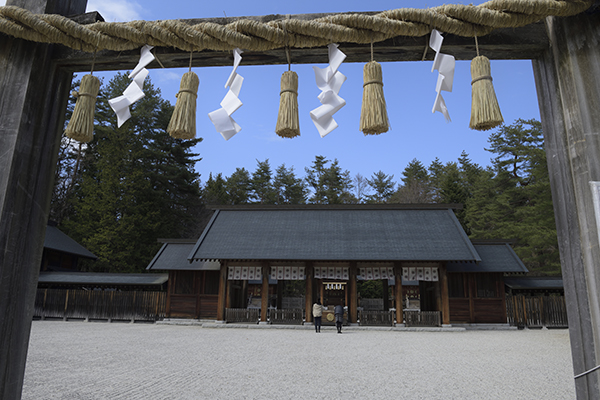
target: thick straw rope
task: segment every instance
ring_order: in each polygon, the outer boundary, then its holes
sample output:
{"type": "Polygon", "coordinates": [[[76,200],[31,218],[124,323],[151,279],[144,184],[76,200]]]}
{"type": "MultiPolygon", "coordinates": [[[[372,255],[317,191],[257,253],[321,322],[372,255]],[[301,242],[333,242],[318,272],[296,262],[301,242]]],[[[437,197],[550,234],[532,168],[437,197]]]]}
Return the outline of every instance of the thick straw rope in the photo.
{"type": "Polygon", "coordinates": [[[312,20],[288,19],[276,20],[266,23],[245,19],[240,19],[225,25],[205,21],[192,26],[180,20],[169,20],[149,22],[137,21],[122,23],[97,22],[89,25],[81,25],[65,17],[49,14],[33,14],[26,10],[13,6],[0,7],[0,33],[31,41],[62,44],[71,48],[91,52],[98,50],[122,51],[135,49],[147,44],[154,46],[173,47],[186,51],[219,50],[231,50],[237,47],[253,51],[264,51],[284,47],[307,48],[323,46],[333,42],[366,44],[400,36],[424,36],[434,28],[449,34],[468,37],[483,36],[498,28],[513,28],[525,26],[550,16],[564,17],[578,14],[590,7],[594,1],[584,0],[492,0],[478,6],[466,5],[447,5],[426,9],[398,9],[381,12],[375,15],[353,14],[338,14],[312,20]]]}

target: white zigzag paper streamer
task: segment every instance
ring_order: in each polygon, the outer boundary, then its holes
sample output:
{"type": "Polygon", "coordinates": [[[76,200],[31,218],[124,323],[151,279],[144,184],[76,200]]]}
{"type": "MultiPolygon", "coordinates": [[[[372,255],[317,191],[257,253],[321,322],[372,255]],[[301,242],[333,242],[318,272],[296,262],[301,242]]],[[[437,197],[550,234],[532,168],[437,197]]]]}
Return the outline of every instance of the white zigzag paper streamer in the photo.
{"type": "Polygon", "coordinates": [[[309,113],[321,137],[322,138],[339,126],[332,116],[345,105],[347,102],[338,95],[341,86],[345,81],[347,77],[337,70],[347,56],[338,49],[338,45],[333,43],[328,45],[329,61],[329,65],[324,68],[313,67],[315,73],[317,86],[322,92],[318,97],[322,105],[309,113]]]}
{"type": "Polygon", "coordinates": [[[440,49],[443,41],[443,37],[440,32],[434,29],[431,34],[429,46],[436,52],[432,68],[432,72],[437,69],[439,72],[436,88],[437,93],[432,112],[438,111],[443,114],[447,122],[451,122],[450,116],[444,100],[441,94],[441,90],[450,92],[452,91],[455,66],[455,60],[454,56],[440,53],[440,49]]]}
{"type": "Polygon", "coordinates": [[[130,73],[129,78],[133,79],[132,83],[126,88],[122,95],[109,100],[109,104],[116,114],[118,121],[118,127],[121,127],[131,116],[129,106],[144,97],[143,86],[144,81],[149,72],[145,67],[155,58],[151,52],[152,46],[146,45],[142,47],[140,59],[134,70],[130,73]]]}
{"type": "Polygon", "coordinates": [[[241,54],[243,51],[238,48],[234,49],[234,64],[233,69],[225,85],[229,90],[220,104],[221,108],[208,114],[217,131],[222,135],[225,140],[228,140],[242,129],[231,116],[243,104],[238,98],[244,78],[236,72],[237,69],[242,59],[241,54]]]}

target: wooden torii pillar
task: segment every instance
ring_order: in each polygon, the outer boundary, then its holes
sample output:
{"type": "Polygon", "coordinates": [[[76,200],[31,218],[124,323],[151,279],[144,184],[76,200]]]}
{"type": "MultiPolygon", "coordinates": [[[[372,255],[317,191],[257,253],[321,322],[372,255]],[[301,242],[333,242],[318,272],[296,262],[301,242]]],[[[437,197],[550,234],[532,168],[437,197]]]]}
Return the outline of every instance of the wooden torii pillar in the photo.
{"type": "MultiPolygon", "coordinates": [[[[567,18],[548,18],[546,23],[551,45],[541,58],[533,60],[533,64],[549,169],[566,301],[574,371],[575,376],[589,371],[600,364],[600,248],[597,222],[599,217],[594,210],[593,190],[591,182],[600,182],[600,8],[597,1],[595,12],[567,18]]],[[[575,378],[577,399],[600,399],[599,377],[600,370],[575,378]]]]}
{"type": "MultiPolygon", "coordinates": [[[[58,67],[53,61],[53,54],[59,46],[29,42],[4,36],[0,40],[0,388],[0,399],[20,399],[21,394],[35,298],[58,152],[64,118],[73,74],[58,67]]],[[[87,0],[9,0],[7,5],[15,5],[37,13],[48,13],[71,15],[85,13],[87,0]]]]}

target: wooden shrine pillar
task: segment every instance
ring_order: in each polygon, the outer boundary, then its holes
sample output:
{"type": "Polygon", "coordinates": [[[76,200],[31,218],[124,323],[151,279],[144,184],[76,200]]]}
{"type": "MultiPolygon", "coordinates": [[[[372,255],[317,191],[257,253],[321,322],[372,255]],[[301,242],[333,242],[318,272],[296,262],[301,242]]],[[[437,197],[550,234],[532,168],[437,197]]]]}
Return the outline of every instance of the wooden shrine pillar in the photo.
{"type": "Polygon", "coordinates": [[[260,323],[267,323],[267,314],[269,298],[269,263],[263,263],[262,270],[262,278],[261,301],[261,310],[260,323]]]}
{"type": "Polygon", "coordinates": [[[357,279],[357,272],[358,268],[356,262],[351,262],[349,268],[349,286],[348,290],[350,291],[349,296],[350,300],[348,306],[348,310],[349,314],[348,317],[350,323],[357,323],[358,319],[358,310],[357,312],[358,304],[357,279]]]}
{"type": "Polygon", "coordinates": [[[388,279],[382,279],[382,289],[383,307],[383,311],[389,311],[389,283],[388,279]]]}
{"type": "Polygon", "coordinates": [[[440,263],[438,268],[440,273],[438,273],[441,302],[441,306],[440,310],[442,313],[442,325],[450,325],[449,297],[448,284],[447,271],[446,264],[440,263]]]}
{"type": "MultiPolygon", "coordinates": [[[[543,56],[533,61],[533,65],[544,135],[556,222],[569,326],[574,372],[575,376],[590,370],[600,364],[600,249],[597,224],[600,208],[594,202],[594,182],[600,182],[600,8],[596,1],[596,10],[567,18],[546,18],[546,26],[551,44],[543,56]]],[[[600,370],[575,378],[575,386],[578,399],[600,399],[599,377],[600,370]]]]}
{"type": "Polygon", "coordinates": [[[305,270],[305,322],[312,322],[313,320],[312,312],[313,298],[313,289],[314,271],[312,263],[306,263],[305,270]]]}
{"type": "Polygon", "coordinates": [[[396,324],[404,324],[403,307],[403,301],[402,278],[402,268],[399,262],[394,264],[395,284],[395,297],[396,319],[396,324]]]}
{"type": "Polygon", "coordinates": [[[218,299],[217,306],[217,321],[225,321],[225,310],[227,305],[227,301],[229,289],[228,272],[228,261],[221,261],[220,273],[219,280],[218,299]]]}
{"type": "MultiPolygon", "coordinates": [[[[2,35],[0,39],[0,319],[0,399],[21,399],[21,394],[37,285],[52,191],[59,144],[63,128],[65,111],[70,89],[72,74],[58,68],[52,61],[53,51],[59,46],[29,42],[2,35]]],[[[66,15],[85,13],[86,0],[73,1],[61,0],[8,0],[7,5],[15,5],[37,13],[52,13],[66,15]]]]}

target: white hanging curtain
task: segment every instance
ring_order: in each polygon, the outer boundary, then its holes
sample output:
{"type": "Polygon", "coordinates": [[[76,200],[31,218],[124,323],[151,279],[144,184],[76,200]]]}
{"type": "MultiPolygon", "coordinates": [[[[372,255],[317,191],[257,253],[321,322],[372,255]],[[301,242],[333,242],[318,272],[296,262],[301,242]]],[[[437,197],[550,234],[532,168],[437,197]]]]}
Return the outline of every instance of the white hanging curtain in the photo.
{"type": "Polygon", "coordinates": [[[305,280],[305,267],[293,266],[272,266],[270,273],[271,278],[279,280],[305,280]]]}
{"type": "Polygon", "coordinates": [[[438,281],[438,267],[402,267],[402,279],[409,281],[438,281]]]}
{"type": "Polygon", "coordinates": [[[256,267],[250,266],[252,267],[242,266],[229,266],[228,269],[228,280],[262,280],[262,267],[258,266],[256,267]]]}
{"type": "Polygon", "coordinates": [[[349,279],[348,267],[328,267],[326,266],[322,267],[314,267],[314,278],[319,279],[334,279],[345,280],[349,279]]]}
{"type": "Polygon", "coordinates": [[[372,280],[389,279],[394,277],[394,271],[393,267],[360,267],[359,270],[360,280],[372,280]]]}

